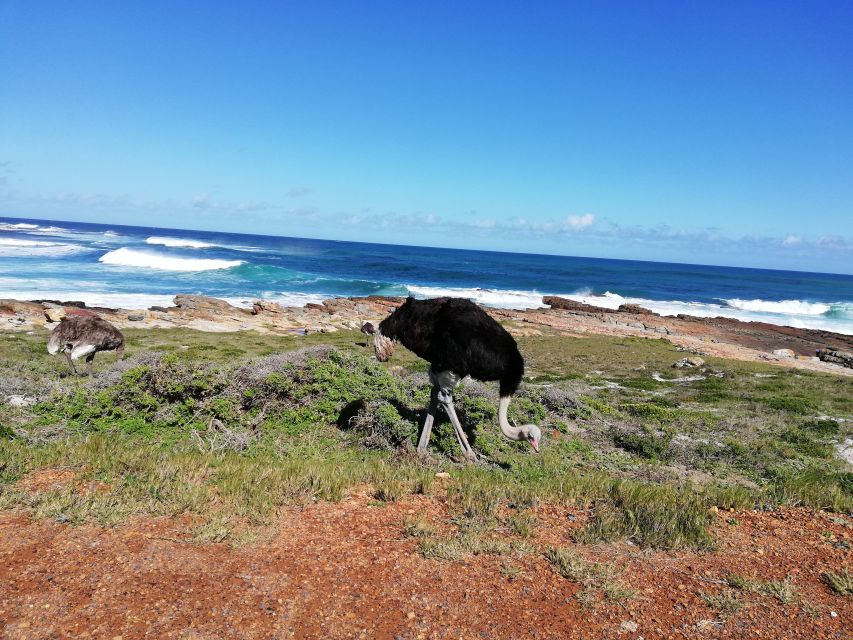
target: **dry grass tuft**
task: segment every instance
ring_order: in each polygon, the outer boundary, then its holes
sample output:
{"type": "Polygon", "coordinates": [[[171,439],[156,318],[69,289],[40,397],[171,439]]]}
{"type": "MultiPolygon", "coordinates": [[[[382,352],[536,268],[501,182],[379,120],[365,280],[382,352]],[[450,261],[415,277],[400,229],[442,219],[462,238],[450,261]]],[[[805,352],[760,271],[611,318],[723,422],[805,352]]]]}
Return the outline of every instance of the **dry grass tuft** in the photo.
{"type": "Polygon", "coordinates": [[[836,594],[844,596],[853,596],[853,573],[844,568],[840,573],[828,572],[823,573],[821,577],[825,584],[836,594]]]}
{"type": "Polygon", "coordinates": [[[615,565],[591,562],[576,552],[568,549],[551,547],[544,554],[546,559],[551,563],[554,570],[560,575],[570,581],[579,583],[584,587],[577,597],[583,604],[592,604],[596,599],[595,595],[597,591],[601,591],[605,599],[611,602],[620,602],[634,596],[635,592],[622,583],[618,578],[620,573],[615,565]]]}

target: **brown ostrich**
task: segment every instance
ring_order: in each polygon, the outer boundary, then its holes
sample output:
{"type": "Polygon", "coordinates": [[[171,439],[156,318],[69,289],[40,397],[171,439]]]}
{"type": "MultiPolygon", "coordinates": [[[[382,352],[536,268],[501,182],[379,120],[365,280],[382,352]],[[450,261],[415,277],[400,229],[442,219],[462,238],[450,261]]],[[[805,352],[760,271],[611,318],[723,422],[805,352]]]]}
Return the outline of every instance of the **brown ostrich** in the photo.
{"type": "Polygon", "coordinates": [[[96,353],[100,351],[116,351],[118,360],[123,357],[125,346],[124,337],[120,330],[105,320],[97,316],[71,316],[62,319],[57,327],[52,331],[47,347],[49,354],[54,355],[60,352],[64,353],[74,375],[79,375],[73,361],[85,356],[87,364],[87,375],[91,375],[93,368],[93,361],[96,353]]]}

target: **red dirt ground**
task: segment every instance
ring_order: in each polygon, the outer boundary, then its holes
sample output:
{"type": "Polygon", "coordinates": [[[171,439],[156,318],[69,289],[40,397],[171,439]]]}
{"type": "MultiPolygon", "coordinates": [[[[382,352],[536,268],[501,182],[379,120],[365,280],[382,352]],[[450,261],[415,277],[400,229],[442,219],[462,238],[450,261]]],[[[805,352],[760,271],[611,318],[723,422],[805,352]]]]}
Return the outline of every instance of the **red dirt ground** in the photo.
{"type": "Polygon", "coordinates": [[[572,544],[570,534],[587,516],[582,511],[552,506],[539,506],[533,542],[543,548],[549,544],[569,545],[592,560],[616,563],[625,569],[621,579],[637,593],[619,605],[600,600],[586,606],[574,597],[582,587],[557,575],[540,553],[530,554],[519,559],[482,555],[455,562],[425,559],[417,552],[417,541],[403,536],[402,521],[417,512],[438,523],[448,518],[441,500],[420,496],[376,507],[365,494],[342,501],[283,510],[268,540],[234,549],[226,544],[195,545],[187,542],[187,522],[141,517],[116,527],[76,526],[31,518],[23,512],[0,512],[0,632],[3,638],[179,638],[184,639],[253,638],[642,638],[853,638],[853,598],[833,594],[820,580],[822,571],[850,568],[853,518],[798,509],[769,513],[742,512],[718,514],[715,552],[649,552],[626,543],[588,546],[572,544]],[[785,606],[769,596],[742,594],[746,607],[726,618],[703,602],[699,595],[728,589],[717,582],[731,571],[768,580],[792,576],[798,592],[794,602],[785,606]],[[500,569],[507,561],[522,568],[517,579],[509,579],[500,569]]]}

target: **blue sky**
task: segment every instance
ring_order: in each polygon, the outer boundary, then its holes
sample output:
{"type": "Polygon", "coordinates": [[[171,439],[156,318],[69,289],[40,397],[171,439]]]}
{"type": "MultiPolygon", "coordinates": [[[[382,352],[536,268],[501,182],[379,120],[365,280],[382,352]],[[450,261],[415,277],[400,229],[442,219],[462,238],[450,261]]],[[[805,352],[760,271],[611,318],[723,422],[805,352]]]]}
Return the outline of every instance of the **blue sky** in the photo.
{"type": "Polygon", "coordinates": [[[848,2],[622,2],[606,3],[212,2],[70,3],[0,0],[0,215],[148,225],[469,248],[842,272],[853,273],[853,6],[848,2]]]}

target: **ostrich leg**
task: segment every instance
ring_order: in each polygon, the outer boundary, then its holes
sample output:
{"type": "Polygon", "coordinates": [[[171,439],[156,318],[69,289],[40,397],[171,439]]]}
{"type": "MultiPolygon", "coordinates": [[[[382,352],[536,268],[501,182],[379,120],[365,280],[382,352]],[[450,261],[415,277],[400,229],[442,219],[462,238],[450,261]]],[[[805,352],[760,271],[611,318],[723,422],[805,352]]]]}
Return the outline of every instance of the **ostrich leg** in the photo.
{"type": "Polygon", "coordinates": [[[93,361],[95,356],[95,352],[93,352],[86,357],[87,367],[87,376],[91,377],[93,374],[93,361]]]}
{"type": "Polygon", "coordinates": [[[435,385],[431,389],[430,403],[428,407],[427,414],[417,447],[418,453],[422,454],[426,454],[436,411],[438,404],[439,387],[435,385]]]}
{"type": "Polygon", "coordinates": [[[476,461],[476,455],[470,446],[466,436],[454,409],[452,394],[453,389],[460,383],[460,376],[449,370],[438,372],[430,369],[430,378],[433,383],[438,389],[437,398],[445,410],[453,426],[458,441],[466,459],[470,462],[476,461]]]}
{"type": "Polygon", "coordinates": [[[465,457],[468,462],[476,462],[476,454],[470,445],[456,413],[452,397],[449,393],[448,400],[443,404],[453,426],[459,443],[463,451],[465,457]]]}
{"type": "Polygon", "coordinates": [[[75,376],[79,375],[74,364],[70,354],[69,351],[65,350],[64,354],[68,362],[70,368],[72,372],[75,376]]]}

